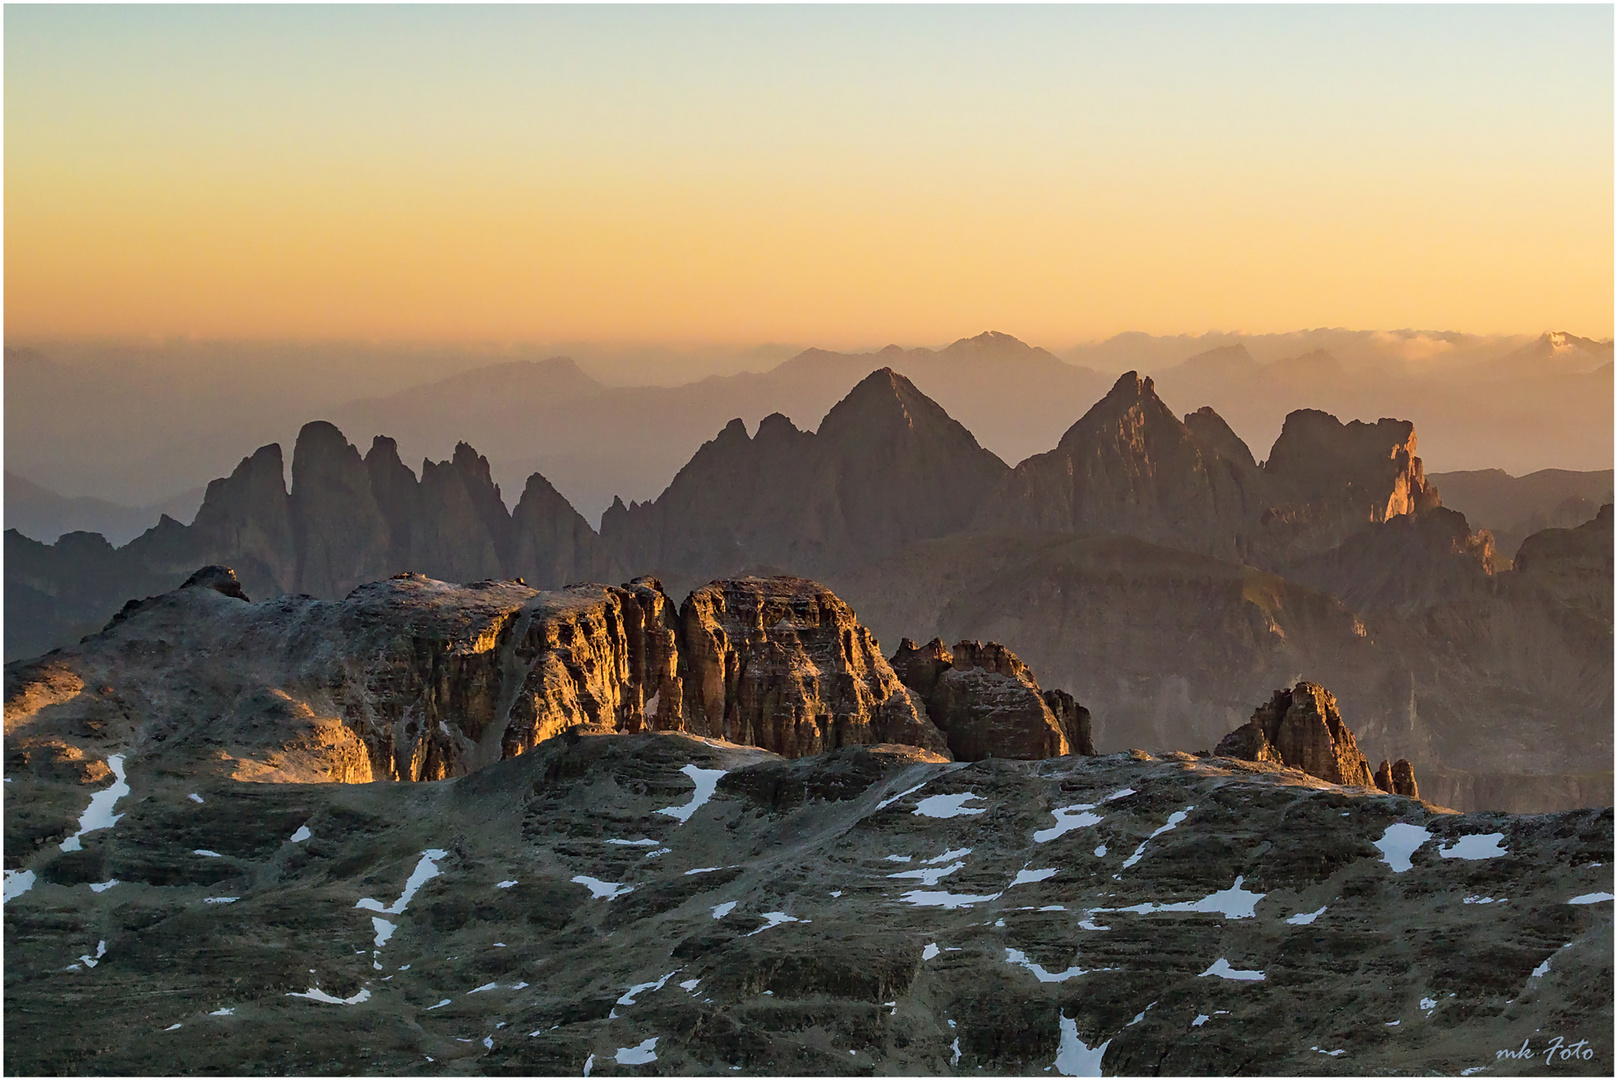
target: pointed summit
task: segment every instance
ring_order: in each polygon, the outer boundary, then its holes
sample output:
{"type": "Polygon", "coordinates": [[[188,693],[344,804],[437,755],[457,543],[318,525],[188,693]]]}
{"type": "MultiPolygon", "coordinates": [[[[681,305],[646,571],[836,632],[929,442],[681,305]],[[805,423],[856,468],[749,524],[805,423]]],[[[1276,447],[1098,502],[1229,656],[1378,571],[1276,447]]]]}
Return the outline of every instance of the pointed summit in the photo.
{"type": "Polygon", "coordinates": [[[1205,442],[1157,396],[1152,379],[1130,370],[1119,377],[1109,392],[1066,431],[1056,449],[1022,462],[978,512],[975,527],[985,530],[1020,528],[1083,533],[1118,533],[1224,557],[1240,555],[1238,536],[1249,499],[1241,463],[1226,459],[1215,446],[1205,442]]]}
{"type": "Polygon", "coordinates": [[[885,366],[870,373],[827,413],[816,433],[801,432],[779,413],[765,418],[750,441],[739,419],[697,453],[654,504],[604,516],[602,536],[620,562],[671,577],[787,566],[814,574],[833,570],[915,540],[944,535],[967,525],[978,503],[1008,471],[1004,463],[978,444],[970,432],[899,372],[885,366]]]}

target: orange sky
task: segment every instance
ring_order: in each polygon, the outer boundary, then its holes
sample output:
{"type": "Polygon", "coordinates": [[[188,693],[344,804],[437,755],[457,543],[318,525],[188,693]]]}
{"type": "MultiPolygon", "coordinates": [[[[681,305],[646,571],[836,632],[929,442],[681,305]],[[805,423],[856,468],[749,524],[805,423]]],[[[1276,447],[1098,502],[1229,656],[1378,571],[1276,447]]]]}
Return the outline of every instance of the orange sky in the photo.
{"type": "Polygon", "coordinates": [[[7,340],[108,335],[435,340],[941,342],[991,326],[1052,347],[1123,331],[1283,330],[1320,325],[1611,335],[1613,318],[1611,8],[1094,9],[97,9],[9,7],[5,14],[5,311],[7,340]]]}

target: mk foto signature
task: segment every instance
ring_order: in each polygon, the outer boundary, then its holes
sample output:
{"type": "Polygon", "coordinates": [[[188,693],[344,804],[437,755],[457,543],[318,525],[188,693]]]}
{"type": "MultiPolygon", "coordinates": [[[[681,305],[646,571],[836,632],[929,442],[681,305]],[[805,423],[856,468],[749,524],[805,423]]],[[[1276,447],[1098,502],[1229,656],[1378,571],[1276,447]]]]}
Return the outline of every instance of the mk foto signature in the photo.
{"type": "Polygon", "coordinates": [[[1547,1065],[1555,1061],[1591,1060],[1595,1053],[1588,1045],[1588,1040],[1581,1039],[1574,1043],[1567,1044],[1562,1036],[1556,1036],[1543,1050],[1536,1050],[1530,1047],[1530,1041],[1525,1039],[1519,1049],[1504,1049],[1496,1052],[1496,1060],[1521,1060],[1532,1059],[1542,1055],[1547,1065]]]}

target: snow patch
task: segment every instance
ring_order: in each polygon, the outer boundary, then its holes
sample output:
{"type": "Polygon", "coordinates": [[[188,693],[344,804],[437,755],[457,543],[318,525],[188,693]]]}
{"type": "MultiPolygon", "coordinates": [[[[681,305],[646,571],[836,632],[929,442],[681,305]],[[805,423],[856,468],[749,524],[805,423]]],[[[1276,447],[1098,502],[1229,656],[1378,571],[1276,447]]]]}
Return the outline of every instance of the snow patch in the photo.
{"type": "Polygon", "coordinates": [[[879,802],[874,809],[878,811],[914,792],[925,786],[927,780],[897,794],[879,802]]]}
{"type": "Polygon", "coordinates": [[[1024,869],[1018,872],[1010,887],[1043,881],[1055,876],[1059,871],[1055,868],[1043,868],[1045,869],[1030,870],[1024,869]]]}
{"type": "Polygon", "coordinates": [[[368,1000],[371,996],[368,988],[361,988],[357,993],[347,998],[339,998],[324,991],[317,986],[302,993],[289,993],[284,996],[300,998],[323,1003],[343,1005],[356,1005],[368,1000]]]}
{"type": "Polygon", "coordinates": [[[307,824],[304,824],[295,831],[290,838],[290,842],[295,843],[300,843],[309,840],[312,836],[312,832],[307,824]]]}
{"type": "Polygon", "coordinates": [[[608,845],[629,846],[646,846],[653,847],[657,846],[659,842],[653,839],[644,838],[636,840],[630,840],[618,838],[613,838],[605,841],[608,845]]]}
{"type": "Polygon", "coordinates": [[[1123,864],[1122,869],[1128,869],[1140,861],[1149,842],[1158,836],[1175,828],[1186,819],[1195,808],[1193,804],[1183,810],[1174,812],[1165,824],[1157,829],[1144,841],[1137,848],[1134,852],[1123,864]]]}
{"type": "Polygon", "coordinates": [[[1042,983],[1060,983],[1072,978],[1084,975],[1096,970],[1111,970],[1109,969],[1083,969],[1076,964],[1061,972],[1049,972],[1040,964],[1030,961],[1022,951],[1014,948],[1006,948],[1006,963],[1024,967],[1033,974],[1042,983]]]}
{"type": "Polygon", "coordinates": [[[924,885],[931,886],[936,885],[939,880],[952,874],[965,866],[963,862],[956,862],[946,867],[924,867],[913,870],[892,873],[885,876],[891,879],[911,879],[920,881],[924,885]]]}
{"type": "Polygon", "coordinates": [[[1382,858],[1395,874],[1410,870],[1412,864],[1411,857],[1416,850],[1432,836],[1426,828],[1405,823],[1396,823],[1387,827],[1381,839],[1374,843],[1382,852],[1382,858]]]}
{"type": "Polygon", "coordinates": [[[618,1064],[627,1065],[637,1065],[648,1064],[657,1060],[657,1055],[654,1049],[659,1037],[651,1037],[634,1047],[626,1048],[620,1048],[616,1051],[615,1060],[618,1064]]]}
{"type": "Polygon", "coordinates": [[[1101,1077],[1101,1061],[1111,1040],[1107,1040],[1092,1048],[1083,1043],[1079,1037],[1076,1026],[1076,1018],[1070,1019],[1063,1014],[1059,1015],[1061,1033],[1054,1068],[1063,1076],[1101,1077]]]}
{"type": "Polygon", "coordinates": [[[987,807],[973,808],[963,806],[966,802],[981,801],[983,797],[971,792],[966,793],[937,795],[928,797],[920,801],[912,813],[917,816],[924,816],[941,819],[986,813],[987,807]]]}
{"type": "Polygon", "coordinates": [[[1456,858],[1470,860],[1486,859],[1508,854],[1506,850],[1499,845],[1504,836],[1502,832],[1487,834],[1474,834],[1461,837],[1450,845],[1440,845],[1439,853],[1442,858],[1456,858]]]}
{"type": "Polygon", "coordinates": [[[29,891],[36,882],[36,874],[31,870],[5,870],[3,880],[3,898],[0,902],[6,902],[29,891]]]}
{"type": "Polygon", "coordinates": [[[1327,906],[1323,906],[1312,913],[1299,913],[1286,918],[1284,921],[1288,924],[1293,925],[1310,925],[1322,914],[1327,910],[1327,906]]]}
{"type": "Polygon", "coordinates": [[[1238,875],[1230,888],[1210,895],[1198,901],[1166,904],[1146,903],[1113,909],[1099,908],[1093,910],[1099,912],[1123,912],[1141,914],[1164,912],[1193,912],[1222,914],[1225,918],[1249,918],[1254,916],[1256,904],[1263,899],[1266,894],[1247,891],[1242,886],[1244,875],[1238,875]]]}
{"type": "Polygon", "coordinates": [[[593,898],[611,900],[632,891],[634,887],[620,883],[606,882],[586,875],[579,875],[572,878],[572,882],[585,885],[590,891],[593,898]]]}
{"type": "Polygon", "coordinates": [[[198,793],[192,793],[188,794],[187,798],[201,805],[204,801],[203,797],[198,793]]]}
{"type": "Polygon", "coordinates": [[[737,901],[730,901],[715,906],[712,910],[712,916],[715,920],[724,918],[739,905],[737,901]]]}
{"type": "Polygon", "coordinates": [[[929,943],[924,947],[922,957],[923,961],[927,961],[934,958],[940,954],[940,950],[936,943],[929,943]]]}
{"type": "Polygon", "coordinates": [[[914,890],[901,895],[899,899],[915,906],[926,907],[943,907],[949,909],[961,908],[998,899],[1001,894],[982,895],[964,894],[954,894],[942,891],[926,891],[914,890]]]}
{"type": "Polygon", "coordinates": [[[81,851],[80,837],[86,833],[112,827],[123,815],[114,815],[112,811],[119,800],[131,790],[125,781],[124,755],[114,754],[107,757],[107,763],[115,778],[114,785],[93,794],[89,805],[81,816],[77,832],[65,839],[60,846],[61,851],[81,851]]]}
{"type": "Polygon", "coordinates": [[[221,854],[208,849],[194,849],[193,854],[205,857],[216,858],[223,858],[221,854]]]}
{"type": "Polygon", "coordinates": [[[632,986],[617,1000],[616,1005],[634,1005],[637,995],[645,992],[654,992],[660,990],[679,969],[676,969],[657,980],[632,986]]]}
{"type": "Polygon", "coordinates": [[[89,883],[88,886],[92,891],[98,893],[103,892],[119,884],[119,879],[114,878],[105,882],[95,883],[89,883]]]}
{"type": "Polygon", "coordinates": [[[1054,808],[1051,812],[1055,819],[1055,825],[1050,828],[1036,831],[1033,836],[1035,843],[1045,843],[1055,839],[1072,830],[1097,824],[1103,820],[1102,816],[1090,812],[1097,804],[1075,804],[1070,806],[1054,808]]]}
{"type": "Polygon", "coordinates": [[[766,912],[761,916],[767,920],[765,925],[744,936],[750,937],[786,923],[810,922],[813,920],[802,920],[782,912],[766,912]]]}
{"type": "Polygon", "coordinates": [[[439,875],[437,861],[447,857],[447,851],[435,848],[422,851],[422,856],[406,883],[404,890],[396,901],[391,906],[383,907],[380,902],[370,898],[363,898],[356,903],[356,907],[379,912],[385,914],[399,914],[403,913],[411,899],[428,880],[439,875]]]}
{"type": "Polygon", "coordinates": [[[1593,892],[1577,896],[1567,901],[1568,905],[1586,905],[1614,900],[1614,894],[1607,892],[1593,892]]]}
{"type": "Polygon", "coordinates": [[[695,784],[695,789],[689,802],[682,806],[663,808],[655,812],[678,819],[682,823],[687,822],[694,813],[713,796],[719,779],[726,774],[727,770],[703,769],[687,763],[680,771],[692,779],[695,784]]]}
{"type": "Polygon", "coordinates": [[[518,884],[517,880],[509,879],[496,883],[494,887],[498,889],[508,889],[518,884]]]}
{"type": "Polygon", "coordinates": [[[1199,977],[1214,976],[1233,981],[1262,981],[1266,978],[1263,971],[1234,969],[1225,958],[1221,958],[1216,961],[1205,971],[1200,973],[1199,977]]]}

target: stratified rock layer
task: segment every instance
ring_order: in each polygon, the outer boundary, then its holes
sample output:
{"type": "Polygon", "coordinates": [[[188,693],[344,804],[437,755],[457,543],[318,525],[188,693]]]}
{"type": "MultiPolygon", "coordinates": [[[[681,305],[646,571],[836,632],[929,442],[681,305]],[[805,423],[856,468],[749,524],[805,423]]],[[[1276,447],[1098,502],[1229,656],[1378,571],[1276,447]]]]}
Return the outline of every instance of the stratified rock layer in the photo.
{"type": "Polygon", "coordinates": [[[1335,697],[1319,685],[1300,681],[1294,688],[1276,690],[1271,700],[1257,709],[1249,722],[1222,739],[1214,752],[1217,756],[1281,764],[1334,784],[1378,787],[1367,761],[1339,713],[1335,697]]]}
{"type": "MultiPolygon", "coordinates": [[[[853,744],[910,744],[948,757],[947,744],[848,607],[820,585],[796,578],[716,582],[692,595],[679,613],[654,578],[544,592],[510,579],[451,585],[410,572],[361,586],[340,602],[290,595],[250,604],[231,571],[214,565],[195,573],[180,590],[132,602],[103,631],[75,647],[6,668],[6,729],[10,751],[73,753],[89,735],[152,746],[173,769],[273,782],[429,781],[460,775],[517,755],[573,727],[615,732],[680,729],[799,757],[853,744]]],[[[50,833],[18,838],[25,846],[50,833]]]]}
{"type": "Polygon", "coordinates": [[[1012,652],[995,642],[961,641],[950,651],[936,638],[920,648],[905,637],[890,662],[904,683],[923,698],[929,718],[944,734],[956,760],[979,760],[989,757],[1037,759],[1076,753],[1093,754],[1088,712],[1062,691],[1042,692],[1031,670],[1012,652]]]}
{"type": "Polygon", "coordinates": [[[802,578],[743,578],[713,583],[693,592],[680,609],[686,681],[686,729],[694,733],[762,747],[791,758],[852,745],[900,742],[948,755],[948,744],[883,657],[874,638],[856,619],[851,609],[823,586],[802,578]]]}

